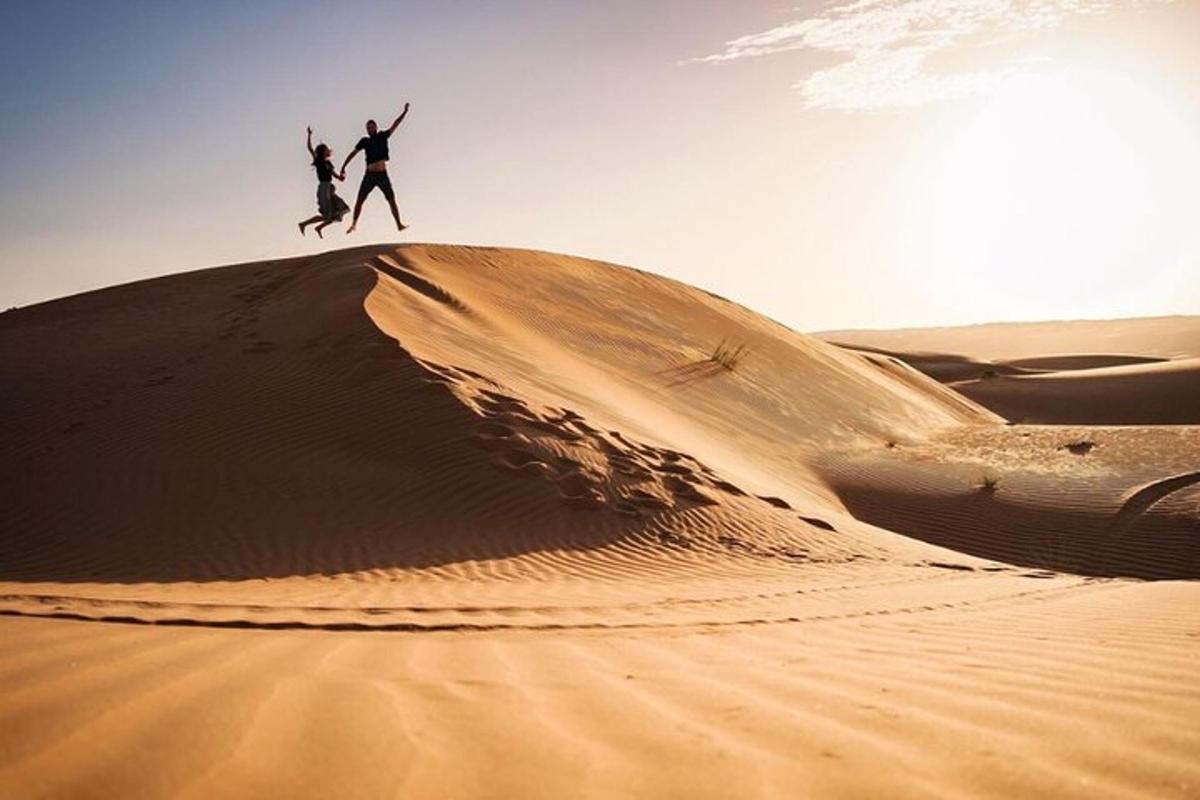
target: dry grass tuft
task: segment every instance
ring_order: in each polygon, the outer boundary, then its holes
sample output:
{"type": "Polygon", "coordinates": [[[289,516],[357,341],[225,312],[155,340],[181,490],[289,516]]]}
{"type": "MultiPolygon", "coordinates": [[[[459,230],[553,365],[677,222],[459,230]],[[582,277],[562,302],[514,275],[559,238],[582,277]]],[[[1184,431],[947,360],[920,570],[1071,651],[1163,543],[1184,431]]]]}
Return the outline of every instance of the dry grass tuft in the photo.
{"type": "Polygon", "coordinates": [[[733,372],[749,352],[746,345],[742,344],[735,347],[727,343],[726,339],[722,339],[708,359],[733,372]]]}

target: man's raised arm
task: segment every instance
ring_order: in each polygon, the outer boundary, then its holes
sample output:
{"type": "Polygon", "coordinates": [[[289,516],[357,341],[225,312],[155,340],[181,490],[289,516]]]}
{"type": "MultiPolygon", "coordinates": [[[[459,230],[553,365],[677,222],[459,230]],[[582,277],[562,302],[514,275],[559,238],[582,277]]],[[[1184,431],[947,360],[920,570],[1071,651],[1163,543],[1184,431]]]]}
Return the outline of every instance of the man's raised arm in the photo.
{"type": "Polygon", "coordinates": [[[409,103],[406,102],[401,114],[397,117],[387,131],[387,134],[390,136],[398,126],[399,126],[406,116],[409,110],[409,103]]]}

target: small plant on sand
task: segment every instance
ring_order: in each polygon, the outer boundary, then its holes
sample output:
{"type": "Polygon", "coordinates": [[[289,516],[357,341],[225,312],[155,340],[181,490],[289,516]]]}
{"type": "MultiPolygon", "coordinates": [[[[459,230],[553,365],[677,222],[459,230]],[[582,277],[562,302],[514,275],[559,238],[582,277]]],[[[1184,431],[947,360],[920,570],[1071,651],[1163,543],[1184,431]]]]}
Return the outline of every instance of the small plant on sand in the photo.
{"type": "Polygon", "coordinates": [[[727,340],[722,339],[708,359],[713,362],[720,365],[728,370],[733,371],[745,357],[748,353],[746,346],[742,344],[735,347],[727,343],[727,340]]]}
{"type": "Polygon", "coordinates": [[[997,490],[1000,478],[998,476],[991,474],[985,474],[978,485],[979,491],[985,493],[993,493],[997,490]]]}

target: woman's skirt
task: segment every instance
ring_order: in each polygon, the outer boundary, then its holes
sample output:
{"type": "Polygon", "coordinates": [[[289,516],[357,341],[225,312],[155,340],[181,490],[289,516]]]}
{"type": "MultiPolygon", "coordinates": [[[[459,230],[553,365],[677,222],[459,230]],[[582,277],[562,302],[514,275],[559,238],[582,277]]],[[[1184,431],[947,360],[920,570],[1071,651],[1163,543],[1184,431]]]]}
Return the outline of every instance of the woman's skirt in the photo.
{"type": "Polygon", "coordinates": [[[320,182],[318,185],[317,196],[319,212],[324,220],[329,222],[340,221],[349,210],[347,203],[337,194],[332,182],[320,182]]]}

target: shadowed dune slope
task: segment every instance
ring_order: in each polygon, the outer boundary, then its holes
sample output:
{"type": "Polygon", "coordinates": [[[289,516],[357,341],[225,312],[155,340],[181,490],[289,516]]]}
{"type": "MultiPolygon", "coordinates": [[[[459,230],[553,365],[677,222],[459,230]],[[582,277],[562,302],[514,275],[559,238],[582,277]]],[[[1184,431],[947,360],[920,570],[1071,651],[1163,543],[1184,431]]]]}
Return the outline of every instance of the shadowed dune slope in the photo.
{"type": "Polygon", "coordinates": [[[1007,360],[1002,364],[1035,373],[1042,371],[1052,372],[1056,371],[1085,370],[1130,365],[1162,363],[1169,360],[1161,357],[1121,354],[1084,353],[1076,354],[1048,355],[1007,360]]]}

